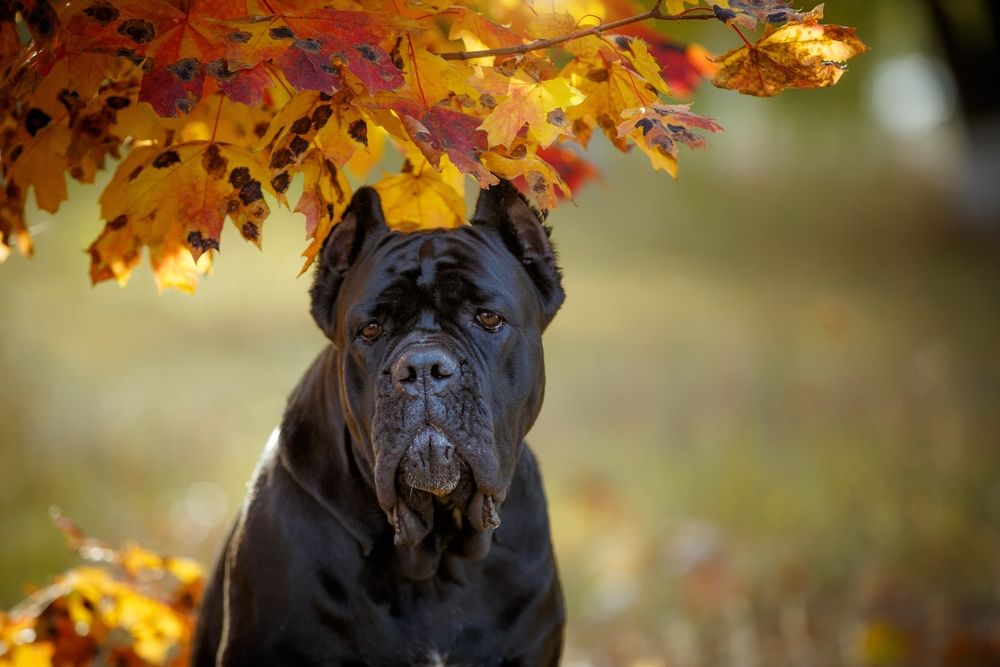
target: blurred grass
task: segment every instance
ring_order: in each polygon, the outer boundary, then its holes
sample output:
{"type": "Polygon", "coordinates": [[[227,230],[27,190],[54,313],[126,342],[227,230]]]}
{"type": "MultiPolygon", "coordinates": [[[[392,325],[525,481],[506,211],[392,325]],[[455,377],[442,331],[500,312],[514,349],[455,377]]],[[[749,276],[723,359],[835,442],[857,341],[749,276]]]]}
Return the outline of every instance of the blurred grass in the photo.
{"type": "MultiPolygon", "coordinates": [[[[995,238],[972,233],[957,222],[949,190],[961,162],[961,130],[953,121],[925,136],[895,139],[873,123],[866,105],[867,85],[880,58],[926,45],[921,17],[891,13],[905,5],[839,2],[834,21],[868,26],[861,34],[882,50],[861,59],[836,89],[756,100],[703,89],[695,107],[728,127],[705,152],[683,154],[679,183],[651,170],[641,155],[619,156],[602,142],[592,148],[606,179],[552,215],[570,297],[546,336],[547,402],[530,439],[544,467],[560,564],[570,604],[569,665],[718,665],[991,664],[1000,635],[1000,327],[1000,251],[995,238]]],[[[85,246],[99,233],[95,189],[71,186],[69,203],[54,219],[35,213],[37,257],[0,266],[0,503],[5,539],[0,550],[0,603],[9,608],[28,582],[40,583],[72,562],[46,512],[56,505],[91,533],[114,542],[131,537],[163,551],[192,555],[209,562],[288,392],[324,342],[307,313],[307,276],[297,280],[302,218],[278,212],[266,223],[264,254],[228,234],[212,275],[193,299],[173,292],[157,297],[148,268],[138,270],[127,290],[87,285],[85,246]]]]}

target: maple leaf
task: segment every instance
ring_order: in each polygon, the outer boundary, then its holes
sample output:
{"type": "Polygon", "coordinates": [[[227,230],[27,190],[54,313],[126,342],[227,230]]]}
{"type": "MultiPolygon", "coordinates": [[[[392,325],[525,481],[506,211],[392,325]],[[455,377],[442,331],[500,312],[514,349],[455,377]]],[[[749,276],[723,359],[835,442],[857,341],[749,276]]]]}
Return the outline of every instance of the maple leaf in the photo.
{"type": "Polygon", "coordinates": [[[478,91],[470,84],[474,69],[463,62],[446,60],[437,55],[420,48],[415,48],[411,39],[407,38],[407,45],[400,51],[403,67],[403,73],[409,93],[409,100],[418,102],[427,110],[440,103],[446,103],[451,99],[457,99],[461,108],[467,109],[474,106],[479,97],[478,91]]]}
{"type": "Polygon", "coordinates": [[[655,89],[661,93],[670,94],[669,88],[661,75],[662,67],[649,51],[649,47],[643,40],[623,35],[616,35],[610,40],[616,47],[620,55],[628,62],[632,69],[655,89]]]}
{"type": "Polygon", "coordinates": [[[184,10],[165,0],[88,0],[67,5],[62,17],[69,27],[69,46],[76,51],[111,53],[147,67],[138,98],[151,104],[160,116],[174,116],[189,112],[203,96],[207,73],[224,79],[228,72],[228,66],[220,63],[225,53],[225,43],[220,37],[218,20],[246,15],[246,2],[237,0],[198,0],[184,10]]]}
{"type": "Polygon", "coordinates": [[[137,149],[119,167],[102,200],[102,215],[108,222],[102,235],[89,249],[92,259],[92,277],[101,280],[112,275],[123,282],[134,263],[136,242],[150,247],[150,255],[158,285],[193,290],[196,276],[207,264],[192,266],[207,251],[219,249],[221,231],[225,218],[229,217],[245,239],[260,245],[262,223],[270,212],[262,193],[272,192],[268,170],[255,155],[233,145],[209,141],[193,141],[162,148],[137,149]],[[125,259],[121,261],[114,252],[126,248],[125,259]],[[132,160],[137,151],[141,151],[140,157],[132,160]]]}
{"type": "MultiPolygon", "coordinates": [[[[23,201],[28,189],[33,189],[36,203],[40,209],[55,213],[67,196],[67,192],[64,173],[68,166],[67,153],[73,138],[69,124],[72,108],[77,108],[71,96],[59,95],[66,64],[61,64],[42,80],[19,108],[13,109],[5,119],[5,126],[0,137],[0,155],[2,159],[4,181],[14,185],[4,204],[12,220],[23,216],[23,211],[15,214],[11,209],[15,202],[23,201]]],[[[23,235],[23,223],[10,223],[11,229],[18,229],[18,235],[23,235]]]]}
{"type": "Polygon", "coordinates": [[[689,97],[701,82],[715,73],[719,67],[710,58],[708,51],[696,44],[683,45],[668,38],[661,33],[643,24],[634,24],[623,27],[621,33],[639,37],[648,45],[651,54],[660,67],[660,75],[669,87],[671,96],[689,97]]]}
{"type": "Polygon", "coordinates": [[[677,144],[683,144],[690,148],[700,148],[706,144],[704,137],[694,133],[691,129],[698,129],[714,132],[722,131],[721,126],[711,119],[690,112],[688,105],[651,105],[650,107],[626,111],[622,115],[628,119],[619,124],[617,128],[619,137],[629,137],[648,155],[654,168],[665,170],[675,178],[677,174],[677,144]]]}
{"type": "Polygon", "coordinates": [[[836,84],[846,69],[844,62],[868,50],[852,28],[821,24],[811,21],[804,23],[790,23],[766,34],[753,45],[735,49],[719,57],[720,68],[712,82],[718,87],[732,89],[755,96],[773,96],[788,88],[820,88],[836,84]]]}
{"type": "Polygon", "coordinates": [[[314,91],[302,91],[290,100],[274,117],[261,143],[270,146],[270,167],[272,172],[271,185],[280,196],[286,191],[292,178],[298,171],[301,163],[312,149],[316,149],[326,159],[330,159],[338,168],[346,164],[358,149],[368,147],[368,124],[361,112],[351,104],[350,97],[343,94],[331,95],[314,91]]]}
{"type": "Polygon", "coordinates": [[[582,103],[569,109],[567,114],[571,120],[574,137],[586,148],[594,124],[598,125],[619,150],[627,150],[627,143],[619,137],[616,128],[623,111],[628,109],[642,107],[655,103],[659,98],[657,91],[619,61],[610,61],[604,58],[592,59],[579,59],[566,66],[563,71],[564,75],[569,74],[571,82],[586,96],[582,103]]]}
{"type": "Polygon", "coordinates": [[[466,8],[455,8],[454,12],[458,16],[451,23],[448,38],[452,40],[462,40],[466,49],[471,51],[494,48],[515,46],[523,43],[524,39],[511,30],[491,20],[479,13],[466,8]]]}
{"type": "Polygon", "coordinates": [[[487,147],[487,134],[480,127],[481,122],[479,118],[441,107],[434,107],[418,118],[410,115],[404,111],[401,114],[402,123],[409,138],[418,147],[425,158],[436,168],[440,165],[442,156],[448,155],[452,164],[462,172],[473,175],[484,188],[496,183],[496,178],[483,164],[479,155],[487,147]]]}
{"type": "Polygon", "coordinates": [[[527,127],[527,137],[546,147],[563,134],[571,134],[570,123],[566,110],[584,101],[584,95],[564,77],[541,80],[536,80],[523,73],[509,78],[494,68],[483,70],[483,78],[475,83],[479,89],[490,94],[505,96],[493,111],[478,127],[485,131],[490,145],[510,146],[523,128],[527,127]]]}
{"type": "Polygon", "coordinates": [[[333,227],[340,219],[350,201],[352,192],[344,172],[329,159],[324,157],[316,151],[312,151],[299,167],[299,171],[305,175],[302,194],[294,210],[306,216],[306,237],[312,241],[302,254],[305,259],[300,274],[308,269],[321,249],[325,240],[333,227]]]}
{"type": "Polygon", "coordinates": [[[379,192],[387,223],[393,228],[408,231],[419,229],[456,227],[465,223],[465,208],[461,188],[461,174],[442,157],[441,173],[425,160],[416,157],[412,163],[410,158],[406,159],[400,173],[384,177],[372,186],[379,192]]]}
{"type": "Polygon", "coordinates": [[[548,210],[555,207],[560,196],[569,197],[573,194],[556,169],[538,155],[536,147],[530,150],[523,144],[519,144],[508,155],[493,150],[483,155],[483,161],[497,175],[522,185],[522,190],[539,209],[548,210]]]}
{"type": "Polygon", "coordinates": [[[288,8],[279,12],[244,20],[224,22],[227,60],[237,69],[252,67],[268,60],[280,68],[291,85],[297,88],[334,93],[344,86],[344,69],[358,79],[370,94],[398,88],[403,84],[402,74],[381,44],[415,28],[415,24],[386,12],[349,11],[323,8],[288,8]]]}
{"type": "Polygon", "coordinates": [[[573,32],[579,27],[577,21],[571,13],[565,12],[553,12],[551,13],[537,13],[527,27],[527,33],[532,37],[538,39],[549,39],[573,32]]]}

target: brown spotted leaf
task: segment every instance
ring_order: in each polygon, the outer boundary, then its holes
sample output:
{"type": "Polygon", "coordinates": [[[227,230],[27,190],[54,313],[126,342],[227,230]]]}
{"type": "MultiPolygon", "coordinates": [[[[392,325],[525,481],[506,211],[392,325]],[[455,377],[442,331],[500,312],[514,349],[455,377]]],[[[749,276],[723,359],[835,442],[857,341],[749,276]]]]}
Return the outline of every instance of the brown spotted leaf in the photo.
{"type": "Polygon", "coordinates": [[[773,96],[789,88],[819,88],[835,85],[846,69],[846,61],[868,50],[852,28],[821,24],[811,21],[804,23],[790,23],[764,35],[756,44],[735,49],[719,58],[720,68],[713,80],[714,85],[757,96],[773,96]]]}
{"type": "Polygon", "coordinates": [[[404,113],[400,115],[409,137],[420,150],[424,157],[436,168],[440,168],[441,158],[447,154],[451,163],[462,172],[473,175],[484,188],[497,182],[496,177],[485,167],[480,158],[480,154],[486,147],[486,133],[478,127],[481,123],[479,118],[441,107],[434,107],[418,117],[404,113]]]}
{"type": "Polygon", "coordinates": [[[270,210],[262,195],[271,191],[268,169],[252,153],[228,144],[206,141],[192,141],[162,149],[151,147],[137,149],[120,166],[102,199],[102,217],[109,221],[102,235],[91,247],[92,277],[96,280],[114,277],[123,283],[134,263],[135,241],[150,248],[150,255],[158,285],[193,291],[197,274],[207,269],[208,251],[219,250],[221,231],[226,218],[230,218],[244,238],[259,245],[262,225],[270,210]]]}
{"type": "Polygon", "coordinates": [[[526,150],[523,145],[519,145],[512,151],[506,154],[496,150],[483,154],[483,161],[495,174],[518,184],[536,207],[543,210],[553,209],[561,197],[567,198],[572,196],[571,191],[556,169],[542,158],[535,150],[526,150]]]}
{"type": "Polygon", "coordinates": [[[705,147],[706,141],[702,135],[697,134],[692,130],[702,130],[717,133],[723,129],[714,120],[690,112],[688,105],[657,105],[623,112],[626,120],[617,126],[617,130],[619,138],[630,138],[644,152],[648,155],[654,168],[665,170],[676,178],[677,172],[677,145],[684,145],[691,149],[705,147]]]}
{"type": "Polygon", "coordinates": [[[621,150],[627,150],[627,143],[618,137],[616,129],[623,111],[656,103],[659,98],[657,91],[621,61],[608,61],[603,58],[596,57],[589,59],[578,59],[568,64],[563,70],[563,76],[568,76],[572,85],[584,95],[584,100],[579,104],[566,109],[574,138],[586,148],[595,125],[602,129],[615,146],[621,150]]]}
{"type": "Polygon", "coordinates": [[[352,192],[344,172],[317,151],[311,151],[299,167],[299,171],[304,175],[303,192],[294,210],[306,216],[306,236],[311,242],[302,255],[305,259],[301,272],[305,272],[315,259],[331,229],[340,219],[350,200],[352,192]]]}
{"type": "Polygon", "coordinates": [[[495,68],[483,70],[483,76],[477,85],[482,91],[493,94],[501,101],[479,127],[487,133],[489,145],[510,146],[523,128],[528,138],[544,147],[549,145],[563,134],[571,135],[570,122],[567,114],[571,107],[579,105],[585,98],[584,94],[570,83],[567,77],[560,76],[547,79],[537,80],[522,72],[507,76],[495,68]]]}
{"type": "Polygon", "coordinates": [[[326,8],[299,9],[290,6],[274,13],[219,24],[224,30],[222,42],[226,48],[226,57],[233,69],[250,68],[268,60],[282,71],[290,84],[299,90],[313,90],[332,93],[343,88],[345,70],[355,77],[370,94],[403,86],[402,74],[384,47],[398,36],[415,28],[413,24],[389,12],[346,11],[326,8]]]}
{"type": "MultiPolygon", "coordinates": [[[[270,147],[269,165],[275,178],[288,179],[298,171],[298,166],[305,158],[308,151],[314,148],[340,168],[347,163],[357,150],[368,148],[368,124],[359,109],[352,104],[350,96],[340,93],[333,96],[315,91],[302,91],[294,96],[273,118],[261,143],[270,147]]],[[[275,189],[280,195],[288,188],[287,180],[282,184],[275,184],[275,189]]]]}
{"type": "Polygon", "coordinates": [[[165,0],[85,0],[68,5],[64,10],[62,18],[69,28],[69,45],[74,51],[108,53],[142,64],[145,71],[139,95],[141,101],[149,102],[160,116],[174,116],[189,112],[201,98],[209,75],[224,80],[230,69],[224,60],[226,45],[222,37],[224,31],[218,23],[220,19],[247,16],[246,0],[198,0],[185,9],[165,0]]]}

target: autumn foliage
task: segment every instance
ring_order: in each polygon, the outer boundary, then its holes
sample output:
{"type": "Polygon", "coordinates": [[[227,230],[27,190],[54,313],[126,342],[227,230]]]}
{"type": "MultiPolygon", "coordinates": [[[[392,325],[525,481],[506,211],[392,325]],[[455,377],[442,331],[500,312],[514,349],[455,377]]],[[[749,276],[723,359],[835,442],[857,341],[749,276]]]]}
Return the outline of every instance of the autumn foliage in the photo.
{"type": "Polygon", "coordinates": [[[152,665],[180,667],[190,662],[189,654],[197,609],[204,588],[203,571],[200,565],[188,559],[162,556],[131,543],[121,548],[114,548],[86,536],[68,518],[55,516],[56,525],[65,533],[70,546],[87,563],[58,576],[48,587],[36,591],[9,613],[0,612],[0,667],[41,667],[49,665],[103,664],[129,666],[152,665]]]}
{"type": "Polygon", "coordinates": [[[637,146],[657,168],[676,176],[678,146],[700,147],[721,126],[669,98],[687,99],[704,76],[717,85],[756,95],[773,95],[785,89],[829,86],[842,76],[845,61],[866,49],[851,29],[821,24],[823,8],[797,12],[784,0],[664,0],[649,8],[630,1],[533,3],[516,0],[476,4],[463,0],[151,0],[16,0],[0,8],[0,260],[15,246],[27,256],[33,248],[24,213],[29,190],[40,209],[54,213],[67,197],[66,176],[88,184],[109,165],[115,172],[100,198],[104,229],[89,247],[91,280],[126,282],[146,247],[158,285],[191,291],[221,245],[222,228],[228,217],[243,238],[260,246],[271,201],[283,206],[301,174],[301,193],[293,209],[305,216],[307,267],[351,197],[351,181],[368,181],[389,145],[405,157],[402,170],[375,180],[391,224],[403,228],[458,225],[465,217],[462,192],[469,175],[482,187],[502,178],[513,179],[540,208],[549,209],[597,172],[580,156],[596,131],[622,150],[637,146]],[[717,22],[732,33],[736,48],[715,59],[699,46],[677,44],[656,28],[687,20],[717,22]]]}

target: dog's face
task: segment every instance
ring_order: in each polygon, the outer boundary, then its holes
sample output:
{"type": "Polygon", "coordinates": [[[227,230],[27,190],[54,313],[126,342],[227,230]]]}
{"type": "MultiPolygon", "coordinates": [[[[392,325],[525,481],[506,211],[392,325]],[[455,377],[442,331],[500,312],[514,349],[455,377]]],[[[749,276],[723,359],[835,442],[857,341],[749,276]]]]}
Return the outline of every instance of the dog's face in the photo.
{"type": "Polygon", "coordinates": [[[506,496],[524,436],[539,412],[544,386],[541,334],[564,299],[560,278],[548,236],[537,216],[508,182],[482,192],[471,224],[455,230],[437,230],[405,234],[387,229],[376,193],[369,189],[358,190],[344,218],[324,245],[312,294],[313,317],[338,349],[340,395],[349,430],[372,467],[377,500],[395,529],[397,545],[417,545],[431,532],[442,509],[462,517],[472,530],[486,535],[500,523],[498,509],[506,496]]]}

